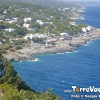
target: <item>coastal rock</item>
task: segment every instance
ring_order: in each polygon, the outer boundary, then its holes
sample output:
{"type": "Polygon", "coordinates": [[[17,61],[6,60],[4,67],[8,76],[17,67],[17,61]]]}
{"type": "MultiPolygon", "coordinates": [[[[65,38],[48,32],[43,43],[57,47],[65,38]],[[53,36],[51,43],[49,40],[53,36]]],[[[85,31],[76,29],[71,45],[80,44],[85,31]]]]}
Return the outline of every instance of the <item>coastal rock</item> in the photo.
{"type": "Polygon", "coordinates": [[[40,46],[36,46],[28,44],[29,45],[22,48],[24,49],[18,50],[15,52],[8,51],[7,54],[4,54],[4,57],[11,61],[15,61],[26,60],[34,60],[36,59],[32,58],[32,55],[37,54],[54,54],[58,53],[71,52],[77,49],[77,47],[79,47],[86,44],[88,42],[94,39],[99,38],[100,38],[100,29],[98,29],[94,28],[91,32],[86,35],[88,36],[82,35],[84,36],[72,37],[72,40],[71,41],[67,40],[64,40],[66,41],[60,43],[60,44],[48,46],[44,45],[40,46]]]}

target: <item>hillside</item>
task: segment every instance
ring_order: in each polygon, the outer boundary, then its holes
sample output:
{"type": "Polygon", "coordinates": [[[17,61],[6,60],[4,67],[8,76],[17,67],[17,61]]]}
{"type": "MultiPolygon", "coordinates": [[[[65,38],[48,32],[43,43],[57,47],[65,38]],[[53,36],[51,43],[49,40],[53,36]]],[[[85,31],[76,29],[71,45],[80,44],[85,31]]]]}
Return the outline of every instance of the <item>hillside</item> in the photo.
{"type": "Polygon", "coordinates": [[[19,61],[28,60],[37,61],[38,59],[33,58],[32,55],[41,54],[49,54],[71,52],[75,50],[79,47],[85,44],[89,41],[100,37],[100,30],[87,25],[83,25],[76,23],[76,19],[85,19],[81,16],[81,12],[85,11],[84,10],[84,8],[82,8],[76,5],[59,1],[54,1],[46,0],[48,1],[42,0],[18,0],[20,1],[12,0],[0,0],[0,100],[2,96],[2,100],[60,100],[60,98],[52,93],[51,90],[49,90],[45,92],[37,92],[33,90],[24,82],[21,79],[17,73],[14,69],[12,65],[9,61],[19,61]]]}
{"type": "Polygon", "coordinates": [[[8,1],[0,1],[0,52],[4,53],[9,51],[7,50],[9,50],[13,52],[17,50],[15,49],[22,49],[25,44],[29,42],[30,44],[30,39],[26,40],[25,36],[29,34],[33,34],[31,36],[33,35],[37,38],[31,38],[33,42],[36,42],[41,44],[45,44],[48,39],[54,37],[58,39],[58,36],[60,39],[60,33],[64,32],[69,34],[70,35],[74,35],[79,33],[77,32],[81,32],[81,28],[85,26],[84,25],[80,25],[75,23],[72,18],[79,18],[80,16],[79,9],[76,7],[64,8],[60,9],[62,8],[44,7],[43,7],[40,5],[33,4],[29,2],[29,3],[16,2],[8,1]],[[43,34],[39,36],[43,38],[38,39],[39,34],[43,34]]]}
{"type": "Polygon", "coordinates": [[[11,63],[7,61],[7,60],[3,58],[2,54],[0,54],[0,100],[61,100],[60,98],[50,92],[50,90],[46,91],[45,93],[41,92],[36,92],[28,87],[25,82],[22,81],[20,77],[19,77],[17,73],[14,69],[11,63]]]}

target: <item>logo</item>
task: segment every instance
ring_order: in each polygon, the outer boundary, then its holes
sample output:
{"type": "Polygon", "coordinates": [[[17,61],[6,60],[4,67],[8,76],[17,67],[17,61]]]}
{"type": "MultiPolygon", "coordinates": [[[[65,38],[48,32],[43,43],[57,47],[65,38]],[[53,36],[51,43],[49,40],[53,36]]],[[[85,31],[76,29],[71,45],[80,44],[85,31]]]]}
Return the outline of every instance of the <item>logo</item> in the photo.
{"type": "Polygon", "coordinates": [[[72,86],[72,91],[75,92],[79,93],[80,92],[100,92],[100,88],[95,88],[94,86],[90,86],[87,88],[79,88],[75,86],[72,86]]]}
{"type": "Polygon", "coordinates": [[[70,90],[64,90],[64,92],[69,93],[74,93],[70,95],[72,96],[69,97],[78,99],[80,98],[91,99],[93,99],[100,98],[100,88],[96,88],[95,86],[90,86],[86,88],[74,86],[72,86],[70,90]]]}
{"type": "Polygon", "coordinates": [[[85,93],[89,92],[94,93],[92,92],[96,93],[100,93],[100,88],[96,88],[95,86],[90,86],[87,88],[85,88],[75,86],[70,87],[73,89],[69,90],[64,90],[64,92],[77,92],[75,93],[87,92],[85,93]]]}

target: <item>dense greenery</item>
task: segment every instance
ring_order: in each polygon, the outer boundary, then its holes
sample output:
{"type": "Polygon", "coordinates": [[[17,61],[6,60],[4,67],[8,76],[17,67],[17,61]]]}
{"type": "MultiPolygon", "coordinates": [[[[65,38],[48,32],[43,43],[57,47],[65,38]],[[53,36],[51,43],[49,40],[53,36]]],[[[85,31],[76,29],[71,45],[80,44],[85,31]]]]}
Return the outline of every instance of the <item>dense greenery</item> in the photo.
{"type": "Polygon", "coordinates": [[[29,33],[22,28],[23,27],[18,28],[18,26],[16,25],[18,25],[22,26],[24,22],[23,23],[23,19],[28,17],[32,18],[32,21],[28,22],[30,25],[30,27],[35,29],[36,30],[35,33],[40,32],[40,33],[51,32],[53,34],[58,33],[59,36],[59,32],[61,32],[65,31],[71,33],[77,30],[80,30],[80,25],[72,29],[72,31],[70,31],[72,27],[71,27],[69,23],[71,20],[68,18],[72,16],[70,15],[73,15],[72,11],[70,10],[71,8],[68,10],[64,10],[64,11],[60,9],[60,10],[56,8],[50,8],[46,7],[46,8],[39,5],[35,5],[30,3],[25,3],[13,2],[9,2],[11,1],[7,2],[1,1],[0,4],[0,11],[1,9],[0,13],[1,17],[3,15],[5,16],[4,19],[7,18],[11,19],[15,17],[19,18],[18,19],[18,21],[14,23],[8,25],[8,24],[4,22],[0,24],[0,29],[2,29],[8,27],[16,28],[16,32],[15,32],[11,34],[13,36],[14,34],[15,37],[19,35],[25,35],[25,33],[29,33]],[[36,20],[42,20],[44,22],[51,22],[54,24],[48,24],[41,26],[37,23],[36,24],[36,20]],[[5,14],[2,13],[6,10],[8,12],[5,14]],[[2,27],[4,28],[1,28],[2,27]]]}
{"type": "MultiPolygon", "coordinates": [[[[70,25],[70,22],[74,20],[72,20],[69,18],[73,15],[74,17],[71,4],[70,7],[68,6],[70,9],[64,10],[59,8],[49,7],[43,7],[40,5],[36,5],[31,3],[27,3],[15,2],[11,2],[11,0],[5,1],[7,0],[1,0],[0,3],[0,42],[2,42],[2,44],[6,45],[6,43],[10,42],[10,45],[12,45],[10,40],[8,39],[15,38],[22,38],[27,34],[32,33],[30,34],[40,33],[44,34],[45,33],[49,33],[58,36],[60,32],[66,32],[70,34],[71,35],[73,35],[79,32],[84,25],[80,25],[74,26],[76,25],[70,25]],[[31,18],[31,21],[29,21],[26,23],[30,25],[30,27],[35,31],[30,31],[25,28],[23,28],[24,20],[24,18],[31,18]],[[42,20],[44,23],[44,25],[40,25],[35,21],[37,20],[42,20]],[[15,31],[11,32],[5,31],[5,29],[7,29],[10,28],[15,29],[15,31]],[[17,18],[17,21],[10,23],[7,22],[14,20],[13,19],[13,18],[17,18]],[[3,39],[6,39],[6,41],[3,41],[3,39]],[[49,23],[51,22],[52,24],[49,23]]],[[[76,11],[77,13],[77,10],[76,11]]]]}
{"type": "Polygon", "coordinates": [[[0,88],[2,88],[4,92],[4,96],[3,96],[2,100],[61,100],[61,99],[52,94],[50,90],[49,90],[44,93],[38,93],[28,90],[24,91],[26,90],[21,90],[19,91],[18,89],[11,85],[6,84],[2,84],[1,83],[0,88]]]}
{"type": "MultiPolygon", "coordinates": [[[[74,21],[69,18],[73,16],[73,6],[70,5],[69,9],[65,10],[63,10],[63,8],[45,7],[31,3],[27,3],[19,2],[11,0],[0,0],[0,53],[5,53],[10,50],[10,51],[14,51],[13,52],[19,49],[23,48],[28,41],[22,39],[25,39],[23,37],[28,34],[34,34],[38,33],[40,34],[44,34],[48,35],[49,38],[53,36],[58,37],[59,37],[61,32],[65,32],[72,36],[77,34],[77,35],[81,33],[81,30],[84,25],[76,24],[77,25],[72,25],[69,23],[74,21]],[[26,28],[22,26],[25,24],[24,19],[25,18],[31,18],[31,21],[26,22],[30,26],[29,28],[33,30],[31,31],[30,31],[26,28]],[[40,20],[45,24],[41,25],[35,21],[40,20]],[[15,30],[10,32],[5,30],[10,28],[15,29],[15,30]],[[10,23],[9,22],[9,21],[13,21],[14,18],[17,18],[17,21],[10,23]],[[19,39],[20,37],[21,39],[19,39]]],[[[37,38],[33,39],[33,42],[43,43],[37,38]]],[[[75,11],[74,12],[75,14],[75,11]]]]}
{"type": "Polygon", "coordinates": [[[0,84],[7,83],[5,84],[10,84],[14,86],[20,90],[21,89],[27,89],[25,90],[30,89],[21,79],[18,75],[16,71],[14,69],[11,63],[6,60],[3,60],[3,58],[1,54],[0,55],[0,60],[1,58],[0,65],[0,71],[1,69],[0,78],[1,76],[0,80],[0,84]]]}
{"type": "Polygon", "coordinates": [[[19,77],[17,73],[14,69],[14,68],[11,63],[4,59],[1,53],[0,56],[0,88],[1,90],[2,88],[3,96],[2,100],[61,100],[60,98],[53,94],[52,94],[50,90],[46,91],[45,93],[39,92],[38,93],[33,90],[32,90],[25,84],[26,83],[22,81],[20,77],[19,77]]]}

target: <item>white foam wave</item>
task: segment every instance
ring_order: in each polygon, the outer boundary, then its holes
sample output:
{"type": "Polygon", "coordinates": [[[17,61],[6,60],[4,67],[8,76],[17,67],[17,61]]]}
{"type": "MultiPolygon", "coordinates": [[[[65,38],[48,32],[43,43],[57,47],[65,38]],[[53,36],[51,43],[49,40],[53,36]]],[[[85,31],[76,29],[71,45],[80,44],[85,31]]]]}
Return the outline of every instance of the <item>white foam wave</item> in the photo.
{"type": "Polygon", "coordinates": [[[21,62],[22,62],[22,60],[18,61],[21,62]]]}
{"type": "Polygon", "coordinates": [[[37,59],[36,57],[34,61],[39,61],[38,57],[37,59]]]}
{"type": "Polygon", "coordinates": [[[69,54],[70,53],[74,53],[79,51],[77,50],[70,52],[65,52],[69,54]]]}
{"type": "Polygon", "coordinates": [[[37,58],[33,59],[35,60],[27,60],[31,62],[36,62],[40,60],[37,58]]]}
{"type": "Polygon", "coordinates": [[[90,41],[85,44],[85,46],[88,46],[93,40],[90,41]]]}
{"type": "Polygon", "coordinates": [[[62,54],[66,54],[64,53],[57,53],[58,55],[62,54]]]}
{"type": "Polygon", "coordinates": [[[67,53],[73,53],[71,52],[64,52],[67,53]]]}

